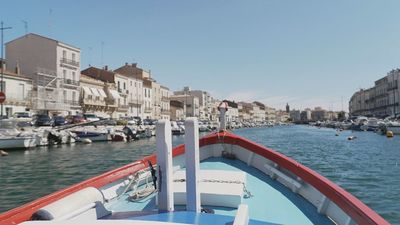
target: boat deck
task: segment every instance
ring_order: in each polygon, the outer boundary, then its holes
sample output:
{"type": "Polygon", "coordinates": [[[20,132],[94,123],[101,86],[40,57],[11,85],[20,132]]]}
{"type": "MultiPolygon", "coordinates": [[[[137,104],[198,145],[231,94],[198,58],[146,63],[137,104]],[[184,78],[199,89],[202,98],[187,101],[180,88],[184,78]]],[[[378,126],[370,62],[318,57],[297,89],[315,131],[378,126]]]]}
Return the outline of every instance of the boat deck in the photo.
{"type": "MultiPolygon", "coordinates": [[[[255,168],[248,166],[240,160],[232,160],[218,157],[216,158],[210,158],[201,162],[199,167],[203,170],[219,170],[242,171],[246,173],[246,186],[253,196],[249,198],[243,198],[242,204],[247,204],[249,208],[250,224],[333,224],[333,222],[325,216],[318,214],[316,208],[299,195],[294,193],[286,187],[255,168]]],[[[115,219],[122,216],[126,219],[140,220],[144,219],[148,220],[159,221],[202,224],[210,224],[210,219],[219,220],[223,224],[232,222],[238,209],[233,208],[206,206],[201,207],[215,210],[215,215],[202,213],[198,214],[184,211],[185,207],[180,205],[175,206],[175,212],[169,213],[158,214],[155,202],[155,193],[138,202],[133,202],[128,199],[129,191],[117,201],[112,201],[106,204],[107,208],[115,213],[107,219],[115,219]]]]}

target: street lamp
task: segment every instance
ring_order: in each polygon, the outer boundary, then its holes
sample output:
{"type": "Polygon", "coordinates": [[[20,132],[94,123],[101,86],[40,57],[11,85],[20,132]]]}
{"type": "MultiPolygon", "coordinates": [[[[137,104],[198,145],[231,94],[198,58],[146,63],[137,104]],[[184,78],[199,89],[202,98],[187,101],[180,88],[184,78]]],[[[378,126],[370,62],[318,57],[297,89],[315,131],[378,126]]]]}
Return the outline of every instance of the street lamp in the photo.
{"type": "MultiPolygon", "coordinates": [[[[4,27],[4,24],[2,20],[1,23],[1,28],[0,26],[1,34],[1,67],[1,88],[0,86],[1,92],[5,91],[3,90],[4,84],[3,76],[4,64],[4,57],[3,53],[4,43],[4,30],[8,29],[12,29],[12,27],[4,27]]],[[[3,103],[1,103],[1,119],[3,116],[3,103]]]]}

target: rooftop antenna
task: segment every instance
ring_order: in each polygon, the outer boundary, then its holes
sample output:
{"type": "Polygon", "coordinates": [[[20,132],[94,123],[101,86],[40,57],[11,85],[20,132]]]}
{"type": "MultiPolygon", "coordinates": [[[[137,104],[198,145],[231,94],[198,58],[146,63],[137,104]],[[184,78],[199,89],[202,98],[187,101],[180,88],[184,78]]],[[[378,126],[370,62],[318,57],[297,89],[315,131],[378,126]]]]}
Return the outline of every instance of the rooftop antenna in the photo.
{"type": "Polygon", "coordinates": [[[51,37],[52,29],[52,13],[53,11],[51,7],[49,10],[49,19],[48,24],[49,34],[51,37]]]}
{"type": "Polygon", "coordinates": [[[91,66],[92,62],[91,63],[92,57],[92,49],[93,49],[90,45],[88,48],[88,56],[89,68],[91,66]]]}
{"type": "Polygon", "coordinates": [[[23,24],[24,22],[24,27],[25,35],[27,35],[28,31],[28,22],[26,20],[22,20],[23,24]]]}

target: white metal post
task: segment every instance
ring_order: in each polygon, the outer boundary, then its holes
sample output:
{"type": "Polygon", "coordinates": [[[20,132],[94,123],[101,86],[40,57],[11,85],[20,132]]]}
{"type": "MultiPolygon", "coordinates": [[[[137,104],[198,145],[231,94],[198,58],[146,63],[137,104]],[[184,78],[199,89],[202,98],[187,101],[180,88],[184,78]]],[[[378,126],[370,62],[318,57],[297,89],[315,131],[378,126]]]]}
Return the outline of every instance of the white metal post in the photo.
{"type": "Polygon", "coordinates": [[[196,117],[191,117],[185,120],[185,147],[186,169],[186,191],[187,211],[201,212],[201,208],[200,191],[198,187],[200,167],[199,164],[199,133],[198,122],[196,117]]]}
{"type": "Polygon", "coordinates": [[[226,102],[222,102],[219,106],[218,109],[220,113],[219,117],[220,121],[220,131],[225,130],[226,130],[226,113],[228,109],[228,106],[226,102]]]}
{"type": "Polygon", "coordinates": [[[170,121],[166,120],[159,120],[156,127],[156,143],[157,151],[156,149],[157,157],[157,162],[159,174],[158,179],[159,184],[158,185],[158,209],[161,211],[174,211],[173,183],[173,179],[172,150],[172,139],[171,126],[170,121]]]}

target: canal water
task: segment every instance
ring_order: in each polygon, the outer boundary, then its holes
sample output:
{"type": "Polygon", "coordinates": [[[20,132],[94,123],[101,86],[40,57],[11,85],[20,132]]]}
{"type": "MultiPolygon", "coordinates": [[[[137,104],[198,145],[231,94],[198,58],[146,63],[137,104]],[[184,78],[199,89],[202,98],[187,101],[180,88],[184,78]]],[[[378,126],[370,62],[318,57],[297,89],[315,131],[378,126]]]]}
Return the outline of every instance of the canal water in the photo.
{"type": "MultiPolygon", "coordinates": [[[[335,136],[336,131],[332,129],[303,126],[284,126],[269,128],[247,128],[235,130],[235,133],[278,151],[317,171],[350,192],[376,211],[392,224],[400,224],[400,135],[390,139],[372,132],[362,132],[342,131],[339,136],[335,136]],[[349,135],[357,136],[355,140],[350,141],[346,140],[349,135]]],[[[150,138],[128,143],[101,143],[66,145],[54,147],[43,147],[26,151],[12,151],[9,156],[0,158],[0,213],[60,189],[115,168],[119,167],[153,153],[155,146],[155,138],[150,138]]],[[[173,136],[173,146],[183,143],[183,136],[173,136]]]]}

